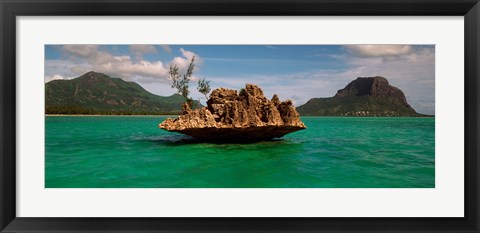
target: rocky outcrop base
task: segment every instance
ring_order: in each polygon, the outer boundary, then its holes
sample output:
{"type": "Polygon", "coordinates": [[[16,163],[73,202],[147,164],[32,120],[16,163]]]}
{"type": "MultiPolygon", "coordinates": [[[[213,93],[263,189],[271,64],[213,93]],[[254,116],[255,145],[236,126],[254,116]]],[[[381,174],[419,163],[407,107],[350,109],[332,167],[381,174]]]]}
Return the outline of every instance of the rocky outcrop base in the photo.
{"type": "Polygon", "coordinates": [[[276,94],[270,101],[263,95],[263,91],[257,86],[252,84],[247,84],[246,87],[239,92],[229,89],[221,88],[214,90],[211,94],[206,107],[200,109],[192,110],[185,106],[182,115],[175,119],[169,118],[160,124],[158,127],[169,131],[182,133],[196,138],[201,140],[214,141],[256,141],[265,140],[282,137],[286,134],[306,128],[292,102],[289,100],[281,102],[276,94]]]}

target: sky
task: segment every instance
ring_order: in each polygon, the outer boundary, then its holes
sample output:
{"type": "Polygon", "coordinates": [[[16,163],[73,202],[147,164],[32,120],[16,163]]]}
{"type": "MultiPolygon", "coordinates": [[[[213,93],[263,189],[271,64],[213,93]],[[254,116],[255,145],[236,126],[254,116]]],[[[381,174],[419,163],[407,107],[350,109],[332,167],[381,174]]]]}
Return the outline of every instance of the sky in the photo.
{"type": "Polygon", "coordinates": [[[221,87],[239,90],[247,83],[252,83],[261,87],[268,99],[277,93],[281,100],[292,99],[297,107],[312,98],[335,96],[336,92],[358,77],[366,77],[381,76],[386,78],[390,84],[399,88],[405,93],[408,102],[418,113],[435,114],[435,45],[259,45],[147,45],[143,44],[121,45],[45,45],[45,82],[60,79],[71,79],[76,78],[89,71],[95,71],[128,81],[136,82],[153,94],[167,96],[174,94],[176,90],[171,88],[168,70],[171,65],[177,65],[183,75],[192,57],[195,56],[195,68],[190,82],[191,96],[205,104],[205,97],[196,90],[198,80],[202,78],[209,80],[212,90],[221,87]]]}

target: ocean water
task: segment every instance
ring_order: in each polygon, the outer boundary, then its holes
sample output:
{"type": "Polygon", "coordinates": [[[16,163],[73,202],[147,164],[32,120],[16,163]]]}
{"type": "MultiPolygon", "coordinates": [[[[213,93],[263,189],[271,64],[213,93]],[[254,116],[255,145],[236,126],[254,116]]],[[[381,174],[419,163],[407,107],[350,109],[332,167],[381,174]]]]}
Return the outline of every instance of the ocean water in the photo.
{"type": "Polygon", "coordinates": [[[431,188],[435,187],[435,118],[425,118],[301,117],[308,129],[289,134],[279,140],[245,144],[226,144],[200,143],[178,133],[171,133],[157,128],[158,124],[166,118],[162,116],[46,116],[45,188],[431,188]]]}

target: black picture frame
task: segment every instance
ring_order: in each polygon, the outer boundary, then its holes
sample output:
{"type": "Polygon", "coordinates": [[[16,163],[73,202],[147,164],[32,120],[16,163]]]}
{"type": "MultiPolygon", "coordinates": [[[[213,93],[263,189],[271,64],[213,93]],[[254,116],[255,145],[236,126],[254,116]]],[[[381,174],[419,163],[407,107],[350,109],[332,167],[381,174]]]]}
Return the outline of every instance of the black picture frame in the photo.
{"type": "Polygon", "coordinates": [[[291,0],[155,0],[106,0],[102,1],[84,0],[0,0],[1,16],[0,79],[1,125],[0,158],[1,163],[0,184],[0,232],[300,232],[304,231],[319,232],[479,232],[479,146],[479,92],[480,18],[480,5],[478,0],[304,0],[297,1],[291,0]],[[465,60],[465,195],[465,217],[461,218],[28,218],[16,217],[16,61],[16,16],[58,16],[94,16],[98,15],[113,16],[187,15],[206,16],[234,15],[241,16],[263,15],[268,16],[329,15],[369,16],[388,15],[464,16],[465,60]]]}

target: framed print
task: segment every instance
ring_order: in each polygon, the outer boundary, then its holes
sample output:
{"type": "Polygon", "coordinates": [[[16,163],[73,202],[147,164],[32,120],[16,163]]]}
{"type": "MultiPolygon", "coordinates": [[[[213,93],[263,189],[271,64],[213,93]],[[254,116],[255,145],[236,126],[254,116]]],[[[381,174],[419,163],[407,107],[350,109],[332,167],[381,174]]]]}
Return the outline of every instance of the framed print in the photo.
{"type": "Polygon", "coordinates": [[[478,183],[478,109],[479,1],[345,1],[336,3],[325,1],[174,1],[76,1],[40,1],[2,1],[1,82],[1,225],[2,232],[115,232],[119,231],[142,232],[302,232],[393,232],[479,232],[478,183]]]}

